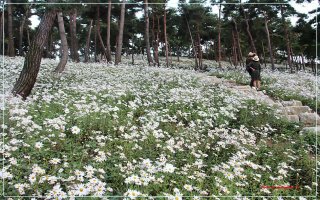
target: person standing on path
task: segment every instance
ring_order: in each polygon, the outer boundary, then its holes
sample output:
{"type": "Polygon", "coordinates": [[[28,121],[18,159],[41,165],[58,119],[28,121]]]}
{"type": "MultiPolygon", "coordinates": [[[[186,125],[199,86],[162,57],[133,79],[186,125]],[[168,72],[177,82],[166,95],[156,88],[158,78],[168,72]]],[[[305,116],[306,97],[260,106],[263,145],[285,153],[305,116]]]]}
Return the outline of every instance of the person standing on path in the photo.
{"type": "Polygon", "coordinates": [[[251,75],[253,82],[253,86],[258,90],[260,90],[260,86],[261,78],[260,74],[261,70],[261,66],[259,62],[259,57],[256,55],[255,55],[252,60],[253,61],[249,63],[246,67],[246,69],[248,69],[252,71],[251,75]]]}
{"type": "MultiPolygon", "coordinates": [[[[247,66],[251,63],[254,56],[256,56],[256,54],[251,52],[249,52],[249,53],[246,60],[246,66],[247,66]]],[[[250,88],[251,87],[255,86],[253,85],[252,70],[250,68],[246,67],[246,70],[249,74],[251,78],[250,84],[250,88]]]]}

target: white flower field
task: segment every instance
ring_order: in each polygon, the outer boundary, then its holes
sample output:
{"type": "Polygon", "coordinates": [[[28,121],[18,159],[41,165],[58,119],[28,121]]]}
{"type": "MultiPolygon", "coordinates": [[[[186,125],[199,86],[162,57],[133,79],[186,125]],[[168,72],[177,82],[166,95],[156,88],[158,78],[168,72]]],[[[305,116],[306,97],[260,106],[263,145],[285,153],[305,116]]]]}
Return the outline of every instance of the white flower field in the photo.
{"type": "MultiPolygon", "coordinates": [[[[87,197],[91,199],[135,199],[163,197],[167,199],[197,199],[208,197],[219,199],[226,197],[233,199],[259,199],[277,199],[281,197],[288,199],[316,199],[316,139],[314,133],[300,134],[301,126],[287,121],[276,116],[271,108],[233,93],[223,84],[215,86],[202,79],[198,72],[188,70],[120,65],[116,66],[104,63],[68,63],[64,74],[58,75],[52,72],[58,62],[53,60],[43,59],[37,81],[31,95],[25,101],[11,95],[11,90],[23,66],[24,58],[20,57],[11,58],[4,57],[4,79],[1,84],[4,90],[2,106],[3,112],[1,151],[3,166],[0,174],[3,181],[2,193],[16,200],[21,196],[27,196],[31,199],[73,199],[77,197],[87,197]]],[[[268,72],[262,73],[262,78],[268,76],[265,86],[275,90],[280,88],[288,92],[303,96],[311,101],[315,99],[315,76],[301,72],[291,75],[281,72],[268,72]]]]}

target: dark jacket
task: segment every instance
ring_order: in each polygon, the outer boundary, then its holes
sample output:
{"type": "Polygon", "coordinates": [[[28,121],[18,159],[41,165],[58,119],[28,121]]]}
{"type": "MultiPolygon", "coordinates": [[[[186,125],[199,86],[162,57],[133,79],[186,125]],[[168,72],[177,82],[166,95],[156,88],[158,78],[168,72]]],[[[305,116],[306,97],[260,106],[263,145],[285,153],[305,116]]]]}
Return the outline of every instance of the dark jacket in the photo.
{"type": "Polygon", "coordinates": [[[246,67],[246,69],[251,71],[251,74],[250,74],[253,80],[261,80],[260,74],[261,70],[261,67],[260,63],[256,61],[253,61],[249,63],[246,67]],[[255,69],[254,70],[253,72],[251,68],[255,69]]]}

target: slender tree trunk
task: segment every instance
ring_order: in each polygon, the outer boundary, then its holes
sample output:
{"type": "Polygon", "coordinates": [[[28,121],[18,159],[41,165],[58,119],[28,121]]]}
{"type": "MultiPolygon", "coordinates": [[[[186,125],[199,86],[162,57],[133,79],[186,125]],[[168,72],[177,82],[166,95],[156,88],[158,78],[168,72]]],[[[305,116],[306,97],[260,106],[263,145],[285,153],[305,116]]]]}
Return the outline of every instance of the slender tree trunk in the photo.
{"type": "MultiPolygon", "coordinates": [[[[251,34],[249,25],[247,17],[246,18],[245,16],[246,27],[247,35],[248,33],[251,48],[251,52],[252,51],[256,53],[257,52],[255,46],[254,42],[253,41],[252,35],[251,34]]],[[[244,15],[246,16],[246,14],[244,15]]]]}
{"type": "Polygon", "coordinates": [[[166,62],[166,66],[169,67],[168,52],[168,44],[169,46],[167,38],[166,23],[166,6],[164,3],[164,31],[165,47],[166,62]]]}
{"type": "Polygon", "coordinates": [[[85,61],[83,62],[88,62],[89,60],[89,55],[90,43],[90,39],[92,28],[93,19],[92,21],[91,19],[89,29],[86,42],[85,55],[85,61]]]}
{"type": "Polygon", "coordinates": [[[153,63],[154,67],[157,61],[156,58],[155,54],[156,56],[155,49],[156,51],[156,47],[155,43],[156,45],[155,30],[155,24],[154,13],[152,13],[152,31],[151,29],[152,35],[152,41],[153,51],[154,61],[153,63]]]}
{"type": "Polygon", "coordinates": [[[218,58],[219,68],[221,68],[221,3],[219,6],[219,13],[218,28],[218,58]]]}
{"type": "Polygon", "coordinates": [[[23,29],[24,31],[25,22],[27,18],[28,16],[29,18],[29,14],[31,7],[32,6],[28,6],[28,7],[26,11],[25,15],[24,15],[19,28],[19,55],[22,56],[24,55],[22,44],[23,38],[23,29]]]}
{"type": "Polygon", "coordinates": [[[287,28],[287,24],[286,24],[284,16],[284,12],[283,5],[280,5],[281,16],[283,24],[284,31],[285,35],[286,44],[287,48],[287,60],[290,70],[291,68],[291,72],[292,74],[293,70],[290,55],[291,57],[290,48],[290,42],[287,28]]]}
{"type": "Polygon", "coordinates": [[[42,55],[43,48],[48,38],[49,31],[52,27],[54,20],[56,16],[56,10],[50,10],[45,12],[42,18],[37,31],[30,46],[30,48],[25,58],[24,65],[19,77],[14,86],[12,92],[15,95],[20,95],[25,99],[30,94],[33,87],[36,81],[37,76],[39,71],[42,55]]]}
{"type": "MultiPolygon", "coordinates": [[[[195,48],[197,47],[195,47],[193,39],[190,28],[189,23],[186,17],[185,17],[187,24],[188,29],[191,41],[193,51],[195,59],[195,69],[196,71],[199,67],[198,62],[196,49],[195,48]]],[[[189,52],[189,54],[190,56],[191,52],[189,52]]]]}
{"type": "Polygon", "coordinates": [[[95,23],[94,30],[94,34],[95,32],[94,37],[94,58],[95,62],[98,62],[97,51],[98,47],[97,49],[98,42],[97,44],[97,26],[95,23]]]}
{"type": "Polygon", "coordinates": [[[100,31],[100,5],[97,5],[97,17],[96,21],[97,33],[98,38],[101,46],[103,50],[103,52],[107,58],[108,51],[107,53],[107,50],[104,45],[102,37],[100,31]]]}
{"type": "Polygon", "coordinates": [[[145,33],[144,37],[146,45],[146,50],[148,62],[148,65],[151,66],[152,61],[153,63],[150,51],[149,33],[149,24],[148,7],[148,0],[144,0],[144,9],[145,25],[145,33]]]}
{"type": "Polygon", "coordinates": [[[62,12],[58,12],[57,15],[58,20],[59,32],[61,40],[61,45],[60,49],[62,49],[62,56],[60,61],[58,65],[55,69],[54,72],[59,73],[63,72],[68,59],[68,46],[67,41],[64,24],[62,12]]]}
{"type": "Polygon", "coordinates": [[[13,26],[12,11],[12,7],[11,0],[7,0],[8,10],[8,56],[13,57],[15,56],[15,52],[13,36],[13,26]]]}
{"type": "Polygon", "coordinates": [[[119,27],[118,42],[116,52],[115,61],[115,65],[118,65],[119,62],[121,62],[122,42],[123,44],[123,31],[124,27],[125,13],[125,8],[126,0],[123,0],[121,6],[121,10],[119,27]]]}
{"type": "Polygon", "coordinates": [[[236,34],[237,45],[238,49],[239,61],[242,66],[246,66],[245,65],[243,61],[243,57],[241,48],[240,41],[239,33],[237,28],[237,24],[234,18],[233,20],[234,26],[236,34]]]}
{"type": "Polygon", "coordinates": [[[268,22],[266,14],[265,15],[264,17],[265,21],[264,19],[265,25],[265,31],[267,35],[268,45],[269,52],[270,56],[270,59],[272,70],[276,69],[275,68],[273,54],[271,42],[270,36],[268,28],[268,22]]]}
{"type": "Polygon", "coordinates": [[[158,67],[160,67],[159,54],[159,42],[160,26],[160,20],[158,15],[157,18],[157,32],[156,36],[155,51],[155,57],[157,64],[158,67]]]}
{"type": "Polygon", "coordinates": [[[233,44],[232,43],[233,49],[233,57],[235,68],[238,64],[238,60],[237,49],[237,45],[235,31],[233,28],[232,32],[233,44]]]}
{"type": "Polygon", "coordinates": [[[202,70],[202,53],[201,44],[201,40],[199,32],[200,32],[199,30],[199,26],[197,23],[197,38],[198,42],[196,43],[198,43],[197,48],[198,46],[198,53],[199,65],[199,69],[202,70]]]}
{"type": "Polygon", "coordinates": [[[106,44],[107,52],[106,57],[108,62],[111,62],[112,61],[111,52],[110,39],[111,17],[111,6],[112,8],[111,0],[108,0],[108,5],[107,22],[107,39],[106,44]]]}
{"type": "Polygon", "coordinates": [[[71,55],[72,59],[74,62],[78,62],[80,61],[79,57],[79,53],[78,52],[79,48],[78,41],[76,33],[76,26],[77,10],[75,7],[70,14],[70,35],[71,51],[71,55]]]}
{"type": "Polygon", "coordinates": [[[30,32],[28,28],[27,30],[27,38],[29,48],[31,44],[30,36],[30,32]]]}
{"type": "Polygon", "coordinates": [[[264,46],[263,40],[262,42],[262,47],[264,59],[263,60],[265,67],[266,68],[267,67],[266,64],[266,56],[264,46]]]}
{"type": "Polygon", "coordinates": [[[3,55],[3,30],[4,32],[3,27],[4,13],[4,11],[1,12],[0,27],[0,54],[3,55]]]}
{"type": "Polygon", "coordinates": [[[303,69],[305,72],[305,65],[304,56],[305,55],[301,54],[301,60],[303,69]]]}

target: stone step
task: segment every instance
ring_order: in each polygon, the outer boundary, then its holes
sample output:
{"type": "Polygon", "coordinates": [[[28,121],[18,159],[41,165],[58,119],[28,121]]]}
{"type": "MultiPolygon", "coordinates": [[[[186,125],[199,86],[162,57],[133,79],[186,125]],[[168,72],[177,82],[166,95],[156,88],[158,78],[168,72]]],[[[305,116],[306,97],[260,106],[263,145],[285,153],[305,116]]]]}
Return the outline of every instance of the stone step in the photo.
{"type": "Polygon", "coordinates": [[[293,100],[289,101],[282,101],[283,106],[303,106],[301,101],[293,100]]]}
{"type": "Polygon", "coordinates": [[[307,106],[286,106],[285,109],[286,110],[288,115],[299,115],[301,113],[310,113],[312,110],[307,106]]]}
{"type": "Polygon", "coordinates": [[[318,127],[305,127],[299,132],[302,133],[306,133],[310,132],[315,133],[320,133],[320,126],[316,126],[318,127]]]}
{"type": "Polygon", "coordinates": [[[286,118],[289,120],[287,121],[296,122],[298,123],[299,121],[299,116],[297,115],[286,115],[286,118]]]}
{"type": "Polygon", "coordinates": [[[301,113],[300,115],[299,113],[299,118],[300,122],[301,122],[307,127],[312,127],[318,125],[320,125],[320,119],[319,115],[318,115],[315,113],[301,113]]]}

